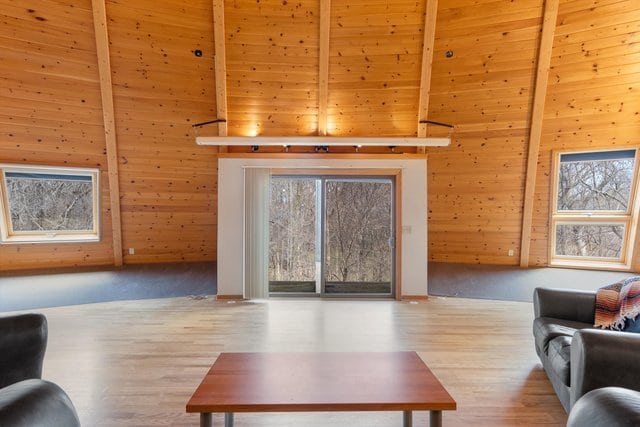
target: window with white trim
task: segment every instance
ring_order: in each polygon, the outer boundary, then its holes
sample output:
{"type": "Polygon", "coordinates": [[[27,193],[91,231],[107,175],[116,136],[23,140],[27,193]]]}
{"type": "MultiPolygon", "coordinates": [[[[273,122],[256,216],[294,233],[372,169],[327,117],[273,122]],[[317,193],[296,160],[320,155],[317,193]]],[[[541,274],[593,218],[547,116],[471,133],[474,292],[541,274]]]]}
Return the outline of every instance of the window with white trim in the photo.
{"type": "Polygon", "coordinates": [[[0,164],[0,243],[70,242],[99,241],[99,169],[42,167],[0,164]]]}
{"type": "Polygon", "coordinates": [[[638,149],[633,149],[620,150],[560,153],[555,153],[554,161],[553,187],[551,204],[552,208],[550,225],[550,259],[552,265],[557,265],[610,268],[629,268],[638,219],[638,149]]]}

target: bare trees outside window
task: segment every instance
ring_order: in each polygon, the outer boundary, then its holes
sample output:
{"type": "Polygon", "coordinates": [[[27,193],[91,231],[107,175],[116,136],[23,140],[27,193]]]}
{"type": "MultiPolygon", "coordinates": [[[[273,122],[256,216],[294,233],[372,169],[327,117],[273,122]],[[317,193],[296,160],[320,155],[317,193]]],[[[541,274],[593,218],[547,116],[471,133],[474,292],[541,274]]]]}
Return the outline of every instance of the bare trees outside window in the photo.
{"type": "Polygon", "coordinates": [[[556,178],[555,207],[552,220],[554,232],[553,256],[558,258],[591,259],[609,260],[623,263],[633,211],[633,194],[637,185],[636,170],[636,150],[620,150],[615,151],[561,154],[559,158],[556,178]]]}
{"type": "Polygon", "coordinates": [[[270,292],[315,292],[316,288],[316,238],[316,180],[311,178],[272,178],[270,189],[269,232],[269,284],[270,292]]]}
{"type": "Polygon", "coordinates": [[[391,179],[371,178],[272,177],[271,184],[269,230],[269,292],[280,292],[342,294],[377,294],[388,295],[392,293],[393,231],[393,185],[391,179]]]}
{"type": "Polygon", "coordinates": [[[619,259],[621,254],[625,228],[623,225],[596,225],[568,224],[558,224],[556,228],[556,254],[565,256],[586,257],[611,258],[619,259]]]}
{"type": "Polygon", "coordinates": [[[392,187],[390,182],[331,180],[326,183],[326,269],[325,273],[327,292],[339,292],[345,288],[358,288],[357,283],[361,292],[390,293],[391,274],[392,202],[392,187]]]}
{"type": "Polygon", "coordinates": [[[3,205],[3,237],[9,241],[14,237],[21,241],[39,241],[69,235],[75,235],[74,240],[97,234],[95,207],[97,202],[95,181],[98,173],[88,173],[72,174],[68,169],[61,173],[50,169],[20,167],[13,170],[9,167],[2,167],[2,188],[5,195],[3,205]]]}
{"type": "Polygon", "coordinates": [[[561,161],[559,174],[558,211],[605,211],[624,212],[628,210],[633,176],[634,158],[629,159],[561,161]]]}

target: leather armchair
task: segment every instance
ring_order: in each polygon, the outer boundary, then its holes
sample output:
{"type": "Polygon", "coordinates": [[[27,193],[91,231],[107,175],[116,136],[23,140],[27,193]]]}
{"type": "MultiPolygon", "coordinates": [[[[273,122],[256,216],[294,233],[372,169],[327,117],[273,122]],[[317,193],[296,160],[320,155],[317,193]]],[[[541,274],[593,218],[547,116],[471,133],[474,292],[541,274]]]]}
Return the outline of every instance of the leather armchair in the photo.
{"type": "Polygon", "coordinates": [[[640,334],[596,329],[578,330],[574,335],[571,347],[571,400],[572,406],[582,396],[589,391],[608,386],[624,387],[633,390],[640,390],[640,367],[638,363],[640,359],[640,334]]]}
{"type": "Polygon", "coordinates": [[[46,318],[40,314],[25,314],[0,318],[0,425],[8,427],[35,427],[39,426],[56,427],[79,427],[80,425],[74,406],[65,392],[57,385],[41,379],[43,361],[46,348],[48,328],[46,318]]]}
{"type": "Polygon", "coordinates": [[[536,288],[534,291],[534,313],[536,318],[543,317],[570,320],[589,324],[593,325],[595,321],[595,312],[596,292],[570,290],[566,289],[536,288]]]}
{"type": "Polygon", "coordinates": [[[636,427],[640,425],[640,392],[617,387],[605,387],[588,392],[578,400],[572,409],[567,422],[567,427],[581,427],[585,426],[594,427],[636,427]]]}
{"type": "Polygon", "coordinates": [[[625,387],[634,390],[640,390],[640,366],[637,362],[640,356],[640,334],[597,329],[593,328],[595,313],[595,292],[539,288],[534,291],[534,315],[533,331],[536,351],[549,378],[567,413],[579,398],[591,390],[609,386],[625,387]]]}

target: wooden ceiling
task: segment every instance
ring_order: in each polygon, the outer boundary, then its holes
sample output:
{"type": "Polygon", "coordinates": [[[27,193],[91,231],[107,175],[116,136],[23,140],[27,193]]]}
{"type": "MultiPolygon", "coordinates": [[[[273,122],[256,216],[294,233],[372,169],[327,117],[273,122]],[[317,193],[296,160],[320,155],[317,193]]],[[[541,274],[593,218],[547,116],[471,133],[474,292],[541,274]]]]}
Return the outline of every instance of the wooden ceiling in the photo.
{"type": "Polygon", "coordinates": [[[224,32],[226,55],[226,81],[228,133],[234,135],[314,135],[319,134],[373,136],[409,136],[417,134],[419,95],[425,21],[425,2],[407,1],[351,1],[347,2],[311,1],[219,1],[224,4],[224,32]]]}

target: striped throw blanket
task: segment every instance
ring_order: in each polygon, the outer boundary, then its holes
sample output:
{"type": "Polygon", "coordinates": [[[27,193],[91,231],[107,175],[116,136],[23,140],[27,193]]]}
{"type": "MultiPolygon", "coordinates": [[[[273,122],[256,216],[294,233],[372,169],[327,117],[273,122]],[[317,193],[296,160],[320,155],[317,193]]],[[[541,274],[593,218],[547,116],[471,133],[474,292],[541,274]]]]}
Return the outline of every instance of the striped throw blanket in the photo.
{"type": "Polygon", "coordinates": [[[595,322],[594,326],[605,329],[623,330],[627,319],[631,320],[640,314],[640,276],[634,276],[604,287],[599,289],[596,296],[595,315],[595,322]]]}

